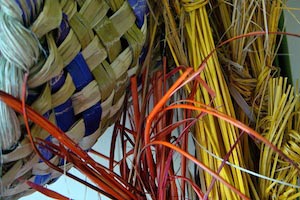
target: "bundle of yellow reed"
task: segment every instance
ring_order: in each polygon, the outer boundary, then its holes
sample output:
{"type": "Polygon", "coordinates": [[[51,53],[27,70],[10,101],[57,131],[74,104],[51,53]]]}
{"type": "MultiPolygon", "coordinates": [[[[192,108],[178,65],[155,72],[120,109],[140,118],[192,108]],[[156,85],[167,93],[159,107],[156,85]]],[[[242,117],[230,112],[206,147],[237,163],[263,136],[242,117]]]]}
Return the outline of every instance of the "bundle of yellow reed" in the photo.
{"type": "MultiPolygon", "coordinates": [[[[241,39],[232,41],[229,46],[224,47],[218,54],[221,59],[228,77],[230,92],[235,101],[237,117],[241,121],[253,127],[267,139],[288,155],[293,156],[293,160],[298,160],[297,154],[292,154],[299,145],[298,141],[290,138],[290,131],[299,133],[299,129],[296,114],[299,110],[298,89],[294,90],[291,86],[287,84],[288,80],[280,78],[272,79],[272,77],[278,77],[280,73],[279,67],[285,68],[284,63],[279,63],[283,66],[274,66],[274,62],[277,54],[282,36],[280,32],[280,17],[287,1],[264,1],[248,0],[246,1],[214,1],[215,11],[213,11],[214,15],[222,22],[215,22],[216,30],[223,30],[218,36],[219,40],[229,39],[242,35],[250,35],[241,39]],[[262,35],[257,32],[266,32],[262,35]]],[[[248,141],[248,138],[244,138],[244,155],[248,168],[255,170],[258,161],[259,167],[258,171],[262,175],[295,185],[297,179],[294,175],[297,173],[297,169],[293,169],[289,163],[278,161],[278,155],[274,152],[264,145],[258,145],[260,153],[260,157],[259,161],[251,153],[253,149],[249,151],[251,146],[255,148],[256,145],[251,145],[252,141],[248,141]],[[288,176],[287,168],[292,170],[288,176]],[[282,178],[284,173],[287,178],[282,178]]],[[[294,199],[298,195],[296,190],[264,179],[259,179],[257,187],[259,192],[259,199],[280,198],[289,198],[294,199]],[[284,194],[284,190],[289,191],[284,194]]]]}
{"type": "MultiPolygon", "coordinates": [[[[189,63],[197,71],[200,65],[215,48],[215,46],[206,9],[207,1],[181,1],[181,5],[178,9],[184,21],[183,26],[185,41],[187,49],[187,55],[189,63]]],[[[226,152],[229,152],[237,139],[239,134],[238,130],[231,125],[220,119],[216,119],[212,116],[208,115],[199,120],[195,126],[194,133],[198,143],[219,157],[224,157],[226,152]]],[[[230,116],[235,117],[234,109],[231,100],[226,82],[216,52],[205,62],[205,68],[201,74],[201,78],[206,81],[208,85],[215,93],[215,97],[212,98],[205,88],[199,84],[195,96],[195,101],[204,103],[208,105],[212,103],[214,107],[230,116]]],[[[249,194],[249,187],[246,174],[237,169],[226,166],[220,171],[220,176],[248,196],[249,194]]],[[[234,199],[238,198],[236,195],[222,184],[216,184],[209,196],[215,199],[219,197],[234,199]]],[[[212,169],[218,170],[221,162],[208,155],[202,148],[197,148],[197,158],[212,169]]],[[[232,155],[228,160],[238,166],[244,167],[244,161],[240,145],[232,151],[232,155]]],[[[201,187],[203,191],[207,191],[212,181],[212,177],[203,171],[200,171],[201,187]]],[[[177,58],[183,55],[174,53],[175,60],[180,60],[177,58]]],[[[195,116],[200,114],[195,112],[195,116]]],[[[165,3],[166,8],[169,6],[165,3]]]]}
{"type": "MultiPolygon", "coordinates": [[[[166,38],[176,65],[191,65],[196,71],[203,70],[200,76],[216,94],[212,97],[205,87],[199,83],[194,97],[195,101],[211,105],[220,111],[239,120],[244,123],[249,125],[261,133],[275,145],[280,141],[279,149],[281,149],[282,138],[275,141],[266,136],[264,131],[260,127],[265,119],[274,115],[268,110],[273,103],[274,98],[270,99],[268,87],[274,89],[269,79],[279,75],[279,69],[273,65],[280,42],[279,29],[279,20],[285,2],[280,0],[276,1],[264,1],[254,0],[240,1],[236,0],[228,1],[195,1],[183,0],[174,2],[163,1],[164,15],[164,21],[168,22],[166,30],[166,38]],[[226,40],[233,40],[226,45],[219,46],[218,53],[213,53],[216,45],[226,40]],[[171,7],[175,8],[172,13],[171,7]],[[207,12],[211,15],[209,19],[207,12]],[[182,47],[178,44],[179,40],[182,47]]],[[[257,156],[251,154],[256,151],[256,144],[246,136],[239,138],[240,133],[232,126],[221,120],[208,115],[198,121],[193,131],[197,141],[202,148],[196,146],[197,158],[212,169],[219,172],[221,176],[247,196],[257,199],[262,198],[268,193],[266,187],[270,190],[269,186],[262,187],[258,190],[259,185],[264,185],[265,181],[259,179],[260,184],[256,184],[257,180],[242,172],[238,169],[226,166],[219,168],[221,162],[207,154],[206,150],[222,158],[230,151],[228,161],[238,166],[256,171],[255,163],[259,163],[257,156]],[[243,141],[235,147],[235,143],[239,140],[243,141]]],[[[202,191],[212,191],[209,196],[213,198],[227,198],[234,199],[239,197],[224,188],[222,184],[217,184],[212,190],[211,185],[212,180],[211,176],[202,171],[199,176],[202,191]]],[[[264,145],[259,145],[261,151],[259,172],[264,176],[277,179],[265,166],[265,162],[273,162],[273,157],[264,153],[275,154],[278,158],[278,154],[264,145]]],[[[298,99],[293,97],[295,93],[289,91],[287,84],[277,81],[280,87],[287,91],[289,100],[297,104],[298,99]]],[[[287,124],[292,125],[292,121],[279,125],[283,130],[287,130],[287,124]]],[[[297,108],[292,105],[291,111],[297,112],[297,108]]],[[[291,151],[291,144],[288,149],[282,150],[286,152],[291,151]]],[[[264,128],[270,130],[268,125],[264,124],[264,128]]],[[[191,92],[191,85],[186,89],[191,92]]],[[[289,128],[298,132],[295,127],[289,128]]],[[[195,113],[196,117],[201,113],[195,113]]],[[[290,191],[290,195],[295,195],[290,191]]],[[[273,170],[278,169],[274,166],[273,170]]],[[[291,118],[289,120],[296,120],[291,118]]]]}

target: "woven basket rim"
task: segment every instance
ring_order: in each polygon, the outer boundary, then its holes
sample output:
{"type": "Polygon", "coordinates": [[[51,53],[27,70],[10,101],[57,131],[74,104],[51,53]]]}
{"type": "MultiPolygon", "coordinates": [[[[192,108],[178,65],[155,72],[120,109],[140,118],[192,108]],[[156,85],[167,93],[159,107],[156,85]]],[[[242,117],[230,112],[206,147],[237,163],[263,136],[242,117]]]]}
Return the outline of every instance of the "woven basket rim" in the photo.
{"type": "MultiPolygon", "coordinates": [[[[145,3],[141,6],[143,10],[143,15],[128,1],[121,0],[107,1],[68,1],[34,0],[34,7],[30,7],[25,0],[8,2],[0,7],[8,9],[2,14],[3,19],[10,21],[10,25],[18,28],[21,34],[6,35],[13,38],[21,48],[23,56],[32,58],[22,60],[21,56],[12,58],[11,54],[19,54],[19,52],[9,52],[2,51],[12,49],[11,44],[4,44],[0,40],[0,58],[5,60],[22,74],[29,70],[27,103],[36,111],[45,117],[63,131],[83,149],[89,150],[106,128],[118,118],[122,109],[129,77],[135,74],[139,66],[139,57],[146,39],[147,29],[145,3]],[[22,42],[23,40],[30,44],[27,51],[22,42]]],[[[22,135],[19,140],[15,140],[9,148],[2,149],[3,166],[2,171],[2,196],[9,199],[13,199],[33,192],[25,182],[28,180],[43,185],[58,178],[60,174],[42,162],[33,149],[29,139],[24,130],[20,128],[22,135]]],[[[33,136],[57,144],[58,140],[36,124],[31,123],[31,132],[33,136]]],[[[64,164],[63,159],[45,149],[38,147],[44,157],[55,165],[60,166],[64,164]]],[[[12,83],[22,85],[22,75],[16,80],[8,76],[8,80],[12,83]]],[[[17,120],[17,126],[22,127],[24,122],[21,116],[13,114],[17,120]]],[[[22,93],[18,94],[13,96],[20,98],[22,93]]],[[[69,163],[67,169],[73,166],[69,163]]]]}

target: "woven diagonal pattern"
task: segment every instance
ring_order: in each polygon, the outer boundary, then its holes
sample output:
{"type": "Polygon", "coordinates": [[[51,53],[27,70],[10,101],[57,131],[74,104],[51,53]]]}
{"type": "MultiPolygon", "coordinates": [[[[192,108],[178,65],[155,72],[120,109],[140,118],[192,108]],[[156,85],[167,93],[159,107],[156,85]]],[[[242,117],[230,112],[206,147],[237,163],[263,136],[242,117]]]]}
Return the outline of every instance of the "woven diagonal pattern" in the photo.
{"type": "MultiPolygon", "coordinates": [[[[117,117],[123,104],[128,83],[128,77],[135,73],[138,67],[139,58],[146,36],[146,26],[144,22],[145,12],[145,1],[101,0],[2,0],[0,8],[2,22],[7,28],[0,30],[2,40],[9,39],[16,42],[12,45],[3,41],[0,45],[0,63],[3,68],[1,76],[7,76],[7,80],[3,81],[3,86],[0,90],[5,90],[7,83],[16,84],[17,91],[6,89],[8,93],[20,98],[22,79],[25,72],[30,72],[27,84],[28,91],[27,102],[33,108],[65,132],[84,149],[90,149],[108,126],[112,124],[117,117]],[[14,73],[8,72],[20,78],[11,78],[5,69],[15,69],[14,73]],[[21,30],[12,33],[10,29],[21,30]]],[[[26,183],[26,179],[42,185],[53,181],[61,175],[50,168],[40,160],[33,150],[27,135],[23,129],[22,117],[18,116],[3,105],[9,114],[19,121],[18,122],[8,119],[7,123],[12,123],[16,130],[20,129],[20,134],[14,137],[18,139],[2,143],[2,197],[9,199],[14,199],[32,192],[26,183]]],[[[31,131],[33,136],[55,143],[55,139],[37,125],[31,123],[31,131]]],[[[41,147],[38,147],[44,157],[56,165],[70,169],[70,164],[64,165],[64,161],[41,147]]]]}

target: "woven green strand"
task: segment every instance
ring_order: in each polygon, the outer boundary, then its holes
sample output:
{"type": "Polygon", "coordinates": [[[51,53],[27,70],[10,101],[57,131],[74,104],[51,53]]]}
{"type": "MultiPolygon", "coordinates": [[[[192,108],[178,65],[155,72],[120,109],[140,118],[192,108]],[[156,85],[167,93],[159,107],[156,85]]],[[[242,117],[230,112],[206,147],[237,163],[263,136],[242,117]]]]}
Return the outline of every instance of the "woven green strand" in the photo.
{"type": "Polygon", "coordinates": [[[40,53],[39,46],[39,42],[37,38],[32,34],[30,30],[24,27],[20,22],[8,17],[7,15],[0,10],[0,51],[7,61],[13,63],[17,67],[22,69],[25,71],[29,71],[30,67],[34,65],[37,61],[40,53]]]}
{"type": "MultiPolygon", "coordinates": [[[[0,144],[2,148],[7,150],[17,142],[21,135],[20,126],[18,118],[15,112],[3,102],[0,102],[0,137],[1,141],[0,144]]],[[[21,98],[22,75],[23,74],[21,69],[13,66],[11,63],[7,62],[3,56],[0,56],[0,90],[4,91],[18,98],[21,98]]]]}
{"type": "MultiPolygon", "coordinates": [[[[24,72],[29,72],[31,67],[37,63],[41,50],[40,44],[37,38],[30,29],[25,27],[22,23],[21,11],[14,1],[0,0],[0,89],[20,99],[24,72]]],[[[12,109],[2,102],[0,102],[0,140],[1,149],[7,150],[13,147],[18,141],[21,135],[20,123],[16,114],[12,109]]]]}

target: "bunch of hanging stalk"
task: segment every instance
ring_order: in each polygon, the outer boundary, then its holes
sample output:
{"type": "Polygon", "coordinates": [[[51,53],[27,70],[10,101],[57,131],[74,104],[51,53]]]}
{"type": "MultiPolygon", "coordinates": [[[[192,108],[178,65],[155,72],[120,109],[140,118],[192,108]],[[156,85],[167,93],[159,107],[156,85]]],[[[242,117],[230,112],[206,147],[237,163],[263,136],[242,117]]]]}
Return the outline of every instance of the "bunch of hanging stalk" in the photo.
{"type": "MultiPolygon", "coordinates": [[[[289,156],[293,156],[293,160],[298,160],[299,152],[299,143],[294,133],[299,133],[299,90],[289,85],[287,79],[280,78],[279,65],[274,66],[277,54],[283,34],[280,29],[280,17],[285,6],[286,1],[265,1],[255,0],[239,1],[235,0],[229,1],[193,1],[174,1],[162,1],[161,5],[163,18],[166,24],[167,41],[176,65],[185,65],[192,66],[196,72],[201,68],[200,78],[205,81],[210,89],[214,91],[213,97],[201,82],[196,87],[193,97],[195,101],[209,105],[251,127],[273,144],[289,156]]],[[[283,198],[295,199],[300,194],[292,185],[296,185],[298,170],[289,163],[282,160],[278,154],[267,145],[258,142],[222,119],[208,115],[202,117],[195,125],[192,132],[195,138],[196,158],[218,173],[228,182],[247,196],[256,199],[283,198]],[[257,171],[260,175],[291,184],[290,186],[251,176],[241,168],[257,171]],[[224,165],[212,155],[226,160],[233,165],[224,165]]],[[[204,170],[199,169],[195,176],[202,190],[206,192],[204,199],[208,196],[213,199],[239,199],[238,195],[231,191],[222,183],[214,183],[213,177],[204,170]]],[[[202,113],[196,112],[192,115],[197,116],[202,113]]],[[[191,88],[187,87],[187,92],[191,92],[191,88]]]]}
{"type": "MultiPolygon", "coordinates": [[[[131,77],[131,83],[122,117],[116,122],[112,138],[110,155],[104,155],[93,148],[87,153],[76,146],[67,136],[27,107],[25,113],[25,105],[2,92],[1,99],[23,115],[43,127],[59,140],[62,145],[51,144],[39,139],[34,140],[34,145],[39,145],[49,149],[52,153],[66,159],[96,184],[96,187],[65,172],[69,176],[83,183],[87,186],[113,199],[164,199],[168,198],[179,199],[189,198],[210,199],[295,199],[300,196],[298,182],[300,154],[300,111],[299,88],[294,89],[288,82],[287,78],[280,77],[279,66],[273,65],[282,35],[292,35],[279,30],[279,18],[285,5],[284,1],[245,0],[219,1],[162,0],[150,2],[148,53],[138,76],[131,77]],[[89,154],[95,154],[110,161],[108,166],[102,165],[91,158],[89,154]],[[115,160],[115,150],[121,151],[121,159],[115,160]],[[121,140],[121,148],[116,146],[116,139],[121,140]]],[[[65,198],[57,193],[30,183],[34,188],[54,198],[65,198]]]]}

